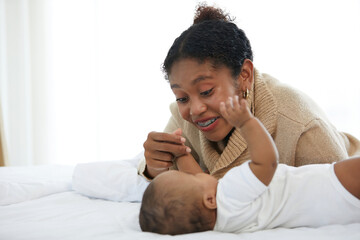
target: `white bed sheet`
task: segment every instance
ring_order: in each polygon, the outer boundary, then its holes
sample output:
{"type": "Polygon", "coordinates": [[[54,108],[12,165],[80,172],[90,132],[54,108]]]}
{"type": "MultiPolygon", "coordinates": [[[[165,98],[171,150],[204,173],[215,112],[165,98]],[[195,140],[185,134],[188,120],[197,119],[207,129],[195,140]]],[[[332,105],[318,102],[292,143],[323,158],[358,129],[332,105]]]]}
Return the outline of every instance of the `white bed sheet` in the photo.
{"type": "Polygon", "coordinates": [[[12,204],[38,198],[44,196],[60,192],[67,191],[72,189],[72,177],[74,168],[73,166],[59,165],[41,165],[43,166],[20,167],[0,167],[0,206],[12,204]]]}
{"type": "MultiPolygon", "coordinates": [[[[305,228],[289,229],[281,228],[250,233],[234,234],[214,232],[213,231],[176,236],[172,236],[141,232],[138,222],[140,202],[118,202],[94,198],[72,190],[67,187],[73,181],[69,172],[73,171],[73,167],[56,167],[52,166],[37,168],[2,168],[0,172],[0,182],[5,185],[14,180],[21,191],[27,190],[30,197],[15,198],[14,203],[0,206],[0,240],[15,240],[19,239],[35,240],[64,239],[85,240],[98,239],[102,240],[137,239],[198,239],[202,240],[227,239],[261,240],[265,239],[274,240],[286,239],[327,240],[360,240],[360,223],[345,225],[334,225],[317,228],[305,228]],[[34,182],[36,186],[40,186],[41,192],[38,188],[30,187],[34,182]],[[54,184],[54,176],[60,180],[54,184]],[[25,176],[23,180],[20,175],[25,176]]],[[[14,199],[7,195],[0,195],[7,198],[14,199]]],[[[135,165],[125,165],[131,168],[135,165]]],[[[130,175],[124,175],[127,179],[130,175]]]]}
{"type": "Polygon", "coordinates": [[[235,234],[221,233],[212,231],[200,233],[176,236],[175,237],[141,232],[138,222],[138,214],[140,203],[120,202],[115,202],[97,199],[91,199],[73,192],[63,192],[44,197],[38,199],[15,204],[0,208],[0,239],[11,239],[16,240],[25,239],[29,240],[56,239],[88,239],[102,239],[106,240],[135,239],[202,239],[206,240],[219,239],[245,239],[254,240],[273,239],[280,240],[278,239],[335,240],[360,240],[360,224],[326,226],[319,228],[275,229],[251,233],[235,234]]]}

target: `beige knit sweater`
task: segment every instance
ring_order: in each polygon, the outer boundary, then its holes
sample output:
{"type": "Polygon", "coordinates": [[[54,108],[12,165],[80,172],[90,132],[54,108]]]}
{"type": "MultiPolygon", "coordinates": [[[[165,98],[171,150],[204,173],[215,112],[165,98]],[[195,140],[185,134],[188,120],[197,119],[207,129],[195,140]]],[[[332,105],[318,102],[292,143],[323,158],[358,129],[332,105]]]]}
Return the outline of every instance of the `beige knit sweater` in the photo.
{"type": "MultiPolygon", "coordinates": [[[[249,95],[248,102],[254,115],[262,122],[273,138],[278,149],[280,163],[284,163],[292,166],[299,166],[314,163],[329,163],[341,160],[356,154],[360,154],[360,142],[354,137],[346,133],[338,132],[334,126],[330,123],[320,108],[307,96],[301,92],[281,83],[269,75],[261,73],[255,69],[255,74],[254,83],[249,95]]],[[[211,142],[192,124],[182,119],[176,103],[172,103],[170,107],[172,115],[164,132],[171,132],[180,127],[183,131],[183,135],[187,140],[187,145],[192,148],[192,154],[204,170],[206,169],[215,177],[220,178],[230,169],[241,164],[250,158],[246,142],[240,133],[239,129],[235,129],[226,144],[222,142],[211,142]]],[[[139,164],[139,172],[142,176],[145,168],[145,159],[139,164]]]]}

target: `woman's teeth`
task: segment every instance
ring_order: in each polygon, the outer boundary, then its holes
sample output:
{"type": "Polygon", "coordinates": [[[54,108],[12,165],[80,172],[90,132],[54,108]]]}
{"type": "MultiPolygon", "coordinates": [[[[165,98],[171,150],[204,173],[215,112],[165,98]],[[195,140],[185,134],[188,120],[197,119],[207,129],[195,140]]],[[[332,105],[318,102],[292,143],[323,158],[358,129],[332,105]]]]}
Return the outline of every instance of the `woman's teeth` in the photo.
{"type": "Polygon", "coordinates": [[[201,127],[206,127],[210,125],[214,122],[215,122],[217,118],[213,118],[211,119],[210,119],[204,122],[197,122],[197,124],[201,127]]]}

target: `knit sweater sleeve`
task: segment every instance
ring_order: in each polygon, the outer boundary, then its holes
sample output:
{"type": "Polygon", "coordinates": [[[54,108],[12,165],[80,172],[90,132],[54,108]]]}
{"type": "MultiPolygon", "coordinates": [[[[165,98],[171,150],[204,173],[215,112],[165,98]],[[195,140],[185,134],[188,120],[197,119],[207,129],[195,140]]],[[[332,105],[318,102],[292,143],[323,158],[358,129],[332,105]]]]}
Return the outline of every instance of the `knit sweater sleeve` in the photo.
{"type": "Polygon", "coordinates": [[[348,157],[346,146],[349,145],[346,136],[342,133],[337,131],[335,128],[324,121],[318,118],[313,120],[308,124],[306,126],[298,141],[296,149],[295,158],[295,166],[300,166],[308,164],[327,163],[336,162],[344,159],[348,157]]]}

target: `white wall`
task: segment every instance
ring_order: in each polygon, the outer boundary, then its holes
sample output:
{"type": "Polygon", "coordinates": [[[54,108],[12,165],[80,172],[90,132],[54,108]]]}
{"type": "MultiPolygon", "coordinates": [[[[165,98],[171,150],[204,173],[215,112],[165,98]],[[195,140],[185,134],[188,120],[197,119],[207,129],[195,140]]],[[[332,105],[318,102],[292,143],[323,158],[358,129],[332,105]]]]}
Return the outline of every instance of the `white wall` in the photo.
{"type": "MultiPolygon", "coordinates": [[[[42,96],[47,105],[39,108],[39,99],[33,102],[39,109],[31,114],[31,118],[36,124],[30,129],[33,134],[32,140],[41,143],[33,150],[42,154],[33,155],[35,159],[34,163],[49,163],[71,164],[82,162],[131,158],[140,151],[149,131],[161,131],[165,126],[170,115],[168,105],[175,99],[160,69],[162,63],[171,44],[180,33],[191,25],[197,1],[163,1],[69,0],[46,1],[44,15],[47,19],[45,24],[46,52],[46,71],[42,96]]],[[[255,65],[260,71],[269,73],[280,80],[300,89],[312,97],[325,111],[338,129],[349,132],[360,138],[360,77],[356,75],[360,60],[360,1],[352,0],[345,1],[339,0],[268,1],[264,0],[242,1],[236,0],[213,1],[236,17],[236,22],[247,34],[252,44],[255,65]]],[[[37,52],[32,52],[32,61],[36,61],[37,52]]]]}

